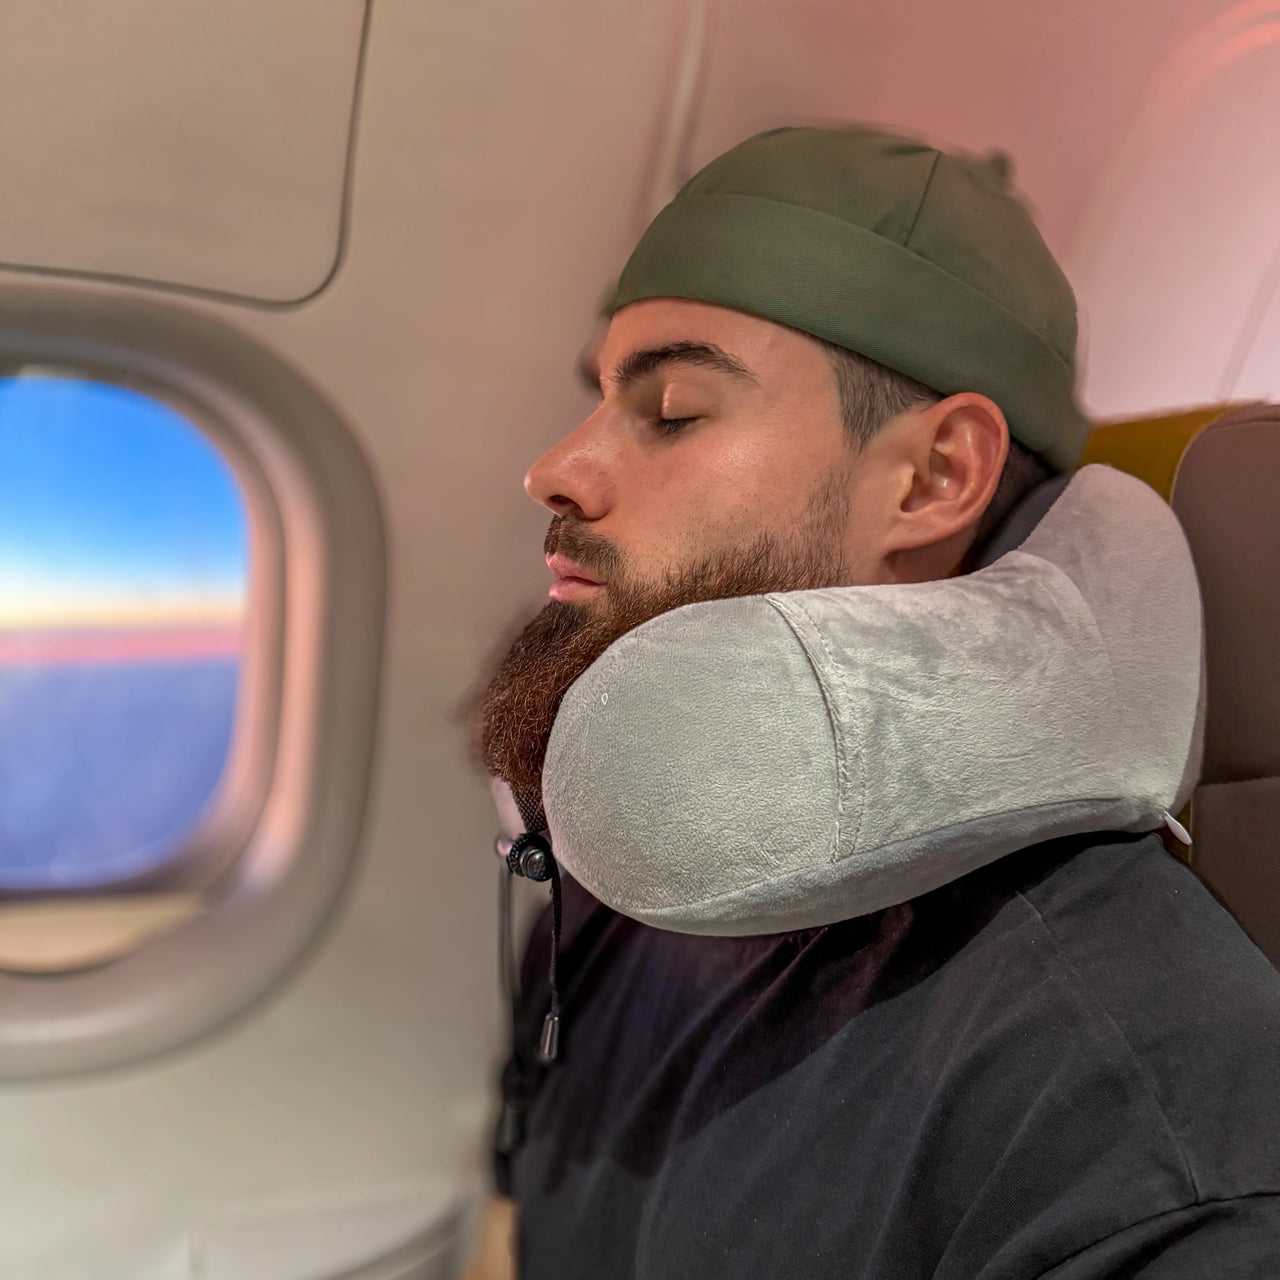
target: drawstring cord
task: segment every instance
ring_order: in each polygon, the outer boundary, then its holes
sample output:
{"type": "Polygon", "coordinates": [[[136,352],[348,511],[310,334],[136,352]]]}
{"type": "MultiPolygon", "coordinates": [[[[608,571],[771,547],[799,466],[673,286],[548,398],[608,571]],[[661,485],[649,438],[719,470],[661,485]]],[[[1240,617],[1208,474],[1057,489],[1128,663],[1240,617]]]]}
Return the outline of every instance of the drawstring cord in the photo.
{"type": "MultiPolygon", "coordinates": [[[[519,993],[519,976],[515,953],[512,901],[512,879],[516,874],[537,882],[551,880],[552,927],[549,966],[550,1009],[545,1016],[537,1046],[537,1059],[546,1066],[556,1060],[559,1054],[561,1017],[557,967],[562,925],[562,895],[559,871],[548,839],[541,834],[547,825],[539,797],[516,793],[514,797],[526,831],[514,840],[499,836],[494,847],[503,864],[499,885],[499,969],[504,992],[509,1002],[514,1031],[519,993]]],[[[503,1104],[494,1141],[496,1151],[509,1156],[523,1142],[525,1085],[518,1057],[511,1061],[502,1079],[503,1104]]]]}
{"type": "Polygon", "coordinates": [[[517,874],[535,882],[550,881],[552,921],[549,969],[550,1009],[544,1018],[537,1048],[539,1062],[549,1064],[558,1058],[562,1023],[558,979],[558,962],[562,925],[562,890],[560,874],[548,840],[538,832],[527,830],[513,841],[499,839],[495,848],[506,864],[507,872],[500,883],[500,964],[504,985],[511,999],[514,1013],[516,986],[514,971],[510,878],[517,874]]]}
{"type": "Polygon", "coordinates": [[[558,955],[560,944],[562,913],[562,901],[561,882],[557,864],[552,856],[549,862],[551,887],[552,927],[549,969],[550,1008],[544,1019],[538,1053],[539,1058],[545,1065],[553,1062],[558,1056],[561,1022],[557,973],[558,955]]]}
{"type": "MultiPolygon", "coordinates": [[[[519,978],[515,955],[512,903],[512,879],[516,874],[537,882],[551,880],[552,927],[549,966],[550,1007],[544,1019],[537,1047],[538,1061],[547,1066],[559,1056],[561,1017],[557,970],[562,922],[562,894],[559,870],[546,839],[538,833],[527,831],[513,841],[500,836],[494,847],[503,863],[499,881],[499,960],[500,980],[509,1002],[513,1031],[516,1024],[519,978]]],[[[504,1072],[502,1082],[502,1107],[494,1139],[495,1150],[506,1157],[523,1142],[525,1085],[523,1073],[515,1057],[504,1072]]]]}

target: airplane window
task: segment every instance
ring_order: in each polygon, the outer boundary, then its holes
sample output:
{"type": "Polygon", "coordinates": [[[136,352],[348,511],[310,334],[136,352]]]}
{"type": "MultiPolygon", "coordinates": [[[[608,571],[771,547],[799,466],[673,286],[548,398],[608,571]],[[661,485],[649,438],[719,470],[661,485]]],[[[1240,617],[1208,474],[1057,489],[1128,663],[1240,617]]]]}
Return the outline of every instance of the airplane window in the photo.
{"type": "Polygon", "coordinates": [[[241,484],[210,438],[173,407],[141,391],[105,382],[34,372],[0,378],[0,891],[75,891],[119,884],[154,872],[179,855],[217,796],[234,734],[248,572],[249,522],[241,484]]]}
{"type": "Polygon", "coordinates": [[[375,477],[343,416],[309,381],[255,338],[163,299],[15,284],[0,291],[0,1044],[0,1080],[30,1080],[111,1068],[165,1051],[224,1024],[282,981],[317,938],[347,887],[364,825],[378,715],[385,601],[385,534],[375,477]]]}

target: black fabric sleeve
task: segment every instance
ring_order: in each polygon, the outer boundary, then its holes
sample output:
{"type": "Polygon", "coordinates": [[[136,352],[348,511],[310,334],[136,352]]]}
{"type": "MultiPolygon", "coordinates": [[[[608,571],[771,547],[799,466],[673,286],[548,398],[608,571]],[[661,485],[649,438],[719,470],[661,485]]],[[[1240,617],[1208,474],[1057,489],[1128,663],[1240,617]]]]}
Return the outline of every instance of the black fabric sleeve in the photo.
{"type": "Polygon", "coordinates": [[[1098,1242],[1040,1275],[1037,1280],[1276,1280],[1280,1275],[1280,1194],[1261,1194],[1201,1204],[1152,1217],[1098,1242]]]}

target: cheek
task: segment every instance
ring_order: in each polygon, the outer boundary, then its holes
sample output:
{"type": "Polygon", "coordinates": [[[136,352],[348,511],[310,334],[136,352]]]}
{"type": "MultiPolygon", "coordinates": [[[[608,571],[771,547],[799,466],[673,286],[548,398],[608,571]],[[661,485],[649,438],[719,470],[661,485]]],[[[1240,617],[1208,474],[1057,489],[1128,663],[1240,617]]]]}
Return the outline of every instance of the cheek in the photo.
{"type": "Polygon", "coordinates": [[[727,428],[699,433],[648,460],[635,476],[636,486],[631,505],[635,523],[629,541],[634,569],[646,577],[665,567],[682,567],[710,550],[737,545],[765,530],[785,533],[800,515],[821,471],[832,463],[800,448],[795,434],[734,432],[727,428]]]}

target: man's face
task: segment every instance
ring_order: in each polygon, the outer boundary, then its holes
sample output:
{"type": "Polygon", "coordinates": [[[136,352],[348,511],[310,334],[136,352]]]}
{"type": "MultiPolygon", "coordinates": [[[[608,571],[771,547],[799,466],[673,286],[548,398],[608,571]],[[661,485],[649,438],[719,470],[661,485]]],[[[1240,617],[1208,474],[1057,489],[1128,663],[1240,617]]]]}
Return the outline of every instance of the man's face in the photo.
{"type": "Polygon", "coordinates": [[[490,772],[506,779],[519,797],[536,797],[546,745],[560,700],[574,680],[618,637],[651,617],[688,603],[717,598],[881,580],[883,529],[894,498],[891,469],[877,463],[875,444],[859,452],[852,449],[842,422],[834,369],[818,343],[781,325],[718,306],[683,300],[654,299],[631,304],[614,315],[598,355],[601,402],[588,419],[530,467],[524,486],[553,516],[544,549],[554,575],[549,603],[516,640],[484,695],[480,711],[483,757],[490,772]]]}
{"type": "Polygon", "coordinates": [[[606,609],[610,587],[620,580],[657,587],[710,557],[736,553],[763,537],[789,548],[812,519],[815,500],[826,506],[821,550],[828,569],[823,586],[875,580],[875,559],[863,514],[851,501],[855,459],[841,420],[834,370],[818,343],[784,326],[730,309],[693,301],[654,298],[618,311],[595,353],[602,400],[593,414],[532,466],[524,483],[531,496],[554,513],[551,598],[606,609]]]}

